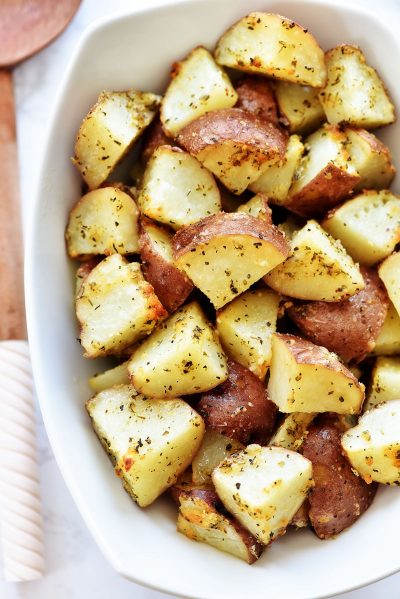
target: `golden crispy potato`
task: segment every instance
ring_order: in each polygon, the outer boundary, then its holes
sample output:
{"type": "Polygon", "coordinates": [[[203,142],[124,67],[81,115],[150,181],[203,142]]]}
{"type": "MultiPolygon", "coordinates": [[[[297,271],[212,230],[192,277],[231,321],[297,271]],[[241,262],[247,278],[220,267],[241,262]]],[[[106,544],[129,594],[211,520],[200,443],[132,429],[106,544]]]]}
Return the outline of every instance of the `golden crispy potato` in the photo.
{"type": "Polygon", "coordinates": [[[386,317],[389,303],[386,291],[375,271],[362,267],[361,272],[364,278],[365,288],[349,298],[336,303],[318,302],[297,303],[288,309],[288,314],[304,335],[318,345],[322,345],[331,351],[336,353],[346,362],[351,360],[362,361],[373,349],[386,317]]]}
{"type": "Polygon", "coordinates": [[[269,205],[269,199],[266,194],[262,193],[258,193],[246,203],[241,205],[237,208],[237,212],[243,212],[252,216],[260,219],[264,221],[268,224],[273,224],[272,219],[272,211],[269,205]]]}
{"type": "Polygon", "coordinates": [[[346,128],[344,132],[347,138],[347,143],[346,147],[351,159],[353,165],[361,178],[354,188],[354,191],[361,191],[364,189],[387,189],[390,185],[395,174],[396,170],[392,162],[390,151],[388,147],[372,133],[364,129],[352,128],[346,128]]]}
{"type": "Polygon", "coordinates": [[[208,112],[220,109],[232,107],[236,102],[238,97],[227,75],[215,62],[211,54],[203,47],[196,47],[183,60],[174,64],[172,68],[171,79],[161,104],[161,121],[166,134],[174,138],[184,126],[208,112]]]}
{"type": "Polygon", "coordinates": [[[270,440],[268,444],[281,447],[295,451],[299,450],[305,438],[309,426],[315,417],[317,413],[310,413],[294,412],[285,416],[284,419],[270,440]]]}
{"type": "MultiPolygon", "coordinates": [[[[168,137],[164,131],[160,118],[156,117],[143,134],[143,138],[140,156],[141,165],[145,167],[156,149],[161,146],[168,145],[172,145],[171,137],[168,137]]],[[[175,141],[173,145],[176,145],[175,141]]]]}
{"type": "Polygon", "coordinates": [[[320,99],[329,122],[333,124],[348,124],[369,129],[392,123],[395,119],[394,108],[382,81],[376,71],[366,63],[366,58],[358,46],[342,44],[325,53],[325,58],[328,76],[326,86],[320,93],[320,99]]]}
{"type": "Polygon", "coordinates": [[[261,175],[266,166],[277,161],[284,156],[287,140],[287,136],[273,124],[255,115],[240,108],[232,108],[210,112],[194,121],[182,129],[178,137],[178,143],[203,164],[232,192],[239,195],[253,182],[261,175]]]}
{"type": "Polygon", "coordinates": [[[137,395],[135,389],[129,385],[121,385],[100,393],[86,401],[86,407],[100,441],[114,464],[116,473],[122,480],[124,488],[141,507],[149,506],[161,493],[174,484],[178,477],[191,462],[201,443],[204,432],[204,424],[200,416],[185,402],[179,399],[163,400],[149,400],[141,395],[137,395]]]}
{"type": "Polygon", "coordinates": [[[400,399],[400,357],[395,357],[379,356],[376,360],[371,373],[371,378],[365,402],[363,406],[363,411],[369,410],[383,402],[400,399]]]}
{"type": "Polygon", "coordinates": [[[331,353],[325,348],[314,344],[299,337],[289,334],[273,334],[272,339],[272,357],[268,387],[269,398],[278,406],[280,411],[285,413],[302,412],[310,413],[331,411],[340,414],[359,414],[365,396],[364,392],[365,388],[339,360],[335,354],[331,353]]]}
{"type": "Polygon", "coordinates": [[[389,305],[387,315],[381,330],[378,336],[373,352],[376,355],[385,355],[400,354],[400,316],[393,304],[389,300],[389,305]]]}
{"type": "Polygon", "coordinates": [[[172,240],[175,263],[210,300],[217,309],[223,306],[248,288],[287,257],[289,253],[289,247],[283,235],[275,226],[243,213],[221,213],[206,218],[178,232],[172,240]]]}
{"type": "Polygon", "coordinates": [[[238,99],[236,106],[254,114],[259,117],[271,122],[276,126],[280,126],[274,94],[271,84],[268,80],[262,77],[248,76],[240,80],[236,86],[236,91],[238,95],[238,99]]]}
{"type": "Polygon", "coordinates": [[[96,393],[106,390],[118,385],[126,385],[130,383],[127,366],[127,361],[126,361],[118,365],[103,372],[93,375],[88,381],[90,388],[96,393]]]}
{"type": "Polygon", "coordinates": [[[204,419],[207,427],[228,437],[239,441],[246,445],[251,441],[263,444],[269,439],[275,424],[277,412],[276,406],[269,399],[264,384],[250,371],[234,361],[228,360],[228,378],[222,385],[203,395],[197,405],[197,409],[204,419]]]}
{"type": "Polygon", "coordinates": [[[150,124],[156,113],[160,104],[161,97],[152,93],[144,93],[130,90],[125,92],[102,92],[97,101],[83,121],[76,137],[74,162],[80,171],[83,178],[91,190],[100,186],[108,177],[115,167],[129,150],[146,127],[150,124]]]}
{"type": "Polygon", "coordinates": [[[290,133],[297,133],[303,135],[307,135],[316,129],[326,120],[325,113],[319,98],[319,90],[308,86],[302,86],[295,83],[276,81],[274,88],[276,100],[281,118],[288,127],[290,133]]]}
{"type": "MultiPolygon", "coordinates": [[[[381,264],[378,269],[379,276],[383,282],[388,293],[390,299],[398,313],[400,316],[400,250],[387,257],[381,264]]],[[[400,215],[399,213],[397,236],[397,241],[400,241],[400,215]]],[[[400,197],[398,197],[399,204],[400,206],[400,197]]]]}
{"type": "Polygon", "coordinates": [[[313,476],[315,485],[311,490],[309,497],[310,508],[309,515],[312,527],[319,538],[324,539],[331,538],[350,526],[362,515],[371,504],[377,489],[377,485],[368,485],[352,471],[351,466],[342,454],[340,441],[343,430],[335,416],[329,415],[322,415],[311,425],[302,447],[302,454],[312,462],[313,470],[313,476]]]}
{"type": "Polygon", "coordinates": [[[172,249],[172,234],[166,229],[146,218],[142,217],[141,224],[139,242],[143,273],[147,281],[152,285],[157,296],[165,308],[170,312],[174,312],[186,299],[193,289],[193,285],[186,275],[174,265],[172,249]]]}
{"type": "Polygon", "coordinates": [[[240,70],[268,76],[314,87],[324,87],[326,80],[326,70],[323,52],[314,37],[298,24],[280,15],[260,12],[254,12],[241,19],[227,30],[218,41],[215,52],[215,56],[217,63],[240,70]]]}
{"type": "Polygon", "coordinates": [[[195,484],[212,484],[211,477],[213,470],[227,457],[233,453],[244,448],[243,444],[236,440],[221,434],[211,429],[207,429],[203,438],[202,443],[192,463],[192,479],[195,484]]]}

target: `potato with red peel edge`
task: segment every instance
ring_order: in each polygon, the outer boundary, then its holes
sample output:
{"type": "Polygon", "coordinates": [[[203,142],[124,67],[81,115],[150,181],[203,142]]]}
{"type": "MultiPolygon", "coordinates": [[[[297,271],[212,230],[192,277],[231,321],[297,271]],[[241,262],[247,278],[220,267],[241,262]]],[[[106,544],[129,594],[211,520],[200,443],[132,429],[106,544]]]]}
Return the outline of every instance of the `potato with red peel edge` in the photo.
{"type": "Polygon", "coordinates": [[[271,122],[276,126],[280,126],[279,118],[277,112],[277,107],[273,89],[270,82],[265,78],[254,76],[243,77],[237,84],[235,88],[238,95],[238,100],[235,106],[243,109],[259,117],[271,122]]]}

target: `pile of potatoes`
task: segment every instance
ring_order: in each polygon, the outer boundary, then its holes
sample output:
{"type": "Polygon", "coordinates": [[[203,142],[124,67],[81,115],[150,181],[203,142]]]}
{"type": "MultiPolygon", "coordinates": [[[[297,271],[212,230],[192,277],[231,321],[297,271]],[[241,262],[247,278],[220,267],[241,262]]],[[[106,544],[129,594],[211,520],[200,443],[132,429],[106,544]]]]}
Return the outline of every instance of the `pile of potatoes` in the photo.
{"type": "Polygon", "coordinates": [[[400,197],[388,189],[395,174],[389,150],[371,130],[394,122],[394,107],[380,77],[357,46],[341,45],[324,53],[311,33],[281,15],[256,12],[242,18],[220,37],[213,53],[201,46],[173,65],[165,95],[133,90],[101,93],[77,132],[74,160],[87,189],[70,212],[66,235],[69,256],[80,261],[76,276],[75,303],[84,358],[112,357],[114,364],[88,381],[95,395],[85,404],[94,428],[127,492],[139,506],[146,507],[168,489],[179,508],[177,529],[191,539],[205,542],[251,563],[290,526],[312,529],[320,539],[331,538],[354,523],[372,503],[379,483],[400,485],[400,251],[400,197]],[[120,161],[130,177],[121,177],[120,161]]]}

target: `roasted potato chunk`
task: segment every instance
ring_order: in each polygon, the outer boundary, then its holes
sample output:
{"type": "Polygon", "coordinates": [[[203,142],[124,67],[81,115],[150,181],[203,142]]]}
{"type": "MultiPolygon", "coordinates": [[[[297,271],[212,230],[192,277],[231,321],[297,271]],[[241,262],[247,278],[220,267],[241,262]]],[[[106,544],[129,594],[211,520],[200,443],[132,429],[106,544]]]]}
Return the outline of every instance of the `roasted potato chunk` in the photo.
{"type": "Polygon", "coordinates": [[[392,123],[395,119],[394,108],[382,81],[376,71],[366,63],[366,59],[362,51],[357,46],[349,45],[340,45],[327,52],[325,58],[327,69],[327,82],[325,88],[320,93],[320,99],[329,122],[333,124],[347,124],[368,129],[392,123]]]}
{"type": "Polygon", "coordinates": [[[116,474],[121,478],[125,489],[139,506],[144,507],[152,503],[158,496],[175,483],[180,473],[184,471],[191,462],[201,443],[204,432],[204,424],[200,416],[185,402],[179,399],[163,400],[149,400],[141,395],[136,395],[136,390],[129,385],[121,385],[95,395],[85,404],[93,425],[94,429],[115,467],[116,474]]]}
{"type": "Polygon", "coordinates": [[[102,92],[97,101],[83,121],[76,137],[74,162],[80,171],[83,178],[91,190],[100,186],[108,177],[112,171],[132,146],[146,127],[150,124],[156,113],[160,104],[161,97],[152,93],[144,93],[130,90],[125,92],[102,92]]]}
{"type": "Polygon", "coordinates": [[[383,402],[400,399],[400,357],[390,357],[382,356],[377,358],[371,373],[371,379],[365,403],[362,410],[366,411],[371,409],[383,402]]]}
{"type": "Polygon", "coordinates": [[[93,375],[88,381],[91,389],[96,393],[106,390],[118,385],[126,385],[130,383],[127,366],[128,362],[126,361],[118,365],[103,372],[93,375]]]}
{"type": "Polygon", "coordinates": [[[381,330],[376,341],[373,353],[376,355],[385,355],[400,354],[400,315],[389,300],[389,305],[387,315],[381,330]]]}
{"type": "Polygon", "coordinates": [[[301,446],[307,433],[308,428],[315,417],[317,413],[310,413],[294,412],[290,414],[287,414],[269,442],[269,445],[281,447],[295,451],[297,451],[301,446]]]}
{"type": "Polygon", "coordinates": [[[312,527],[319,538],[324,539],[331,538],[350,526],[362,515],[371,504],[377,489],[376,485],[368,485],[352,471],[351,466],[342,454],[340,441],[343,430],[335,416],[323,415],[313,422],[310,427],[302,447],[302,454],[312,462],[315,486],[310,490],[309,501],[310,505],[309,516],[312,527]]]}
{"type": "Polygon", "coordinates": [[[312,35],[295,22],[276,14],[258,12],[254,12],[242,18],[224,33],[218,42],[215,52],[216,62],[222,65],[240,70],[268,76],[314,87],[324,87],[326,80],[326,70],[323,52],[312,35]]]}
{"type": "Polygon", "coordinates": [[[277,107],[272,87],[269,81],[263,77],[249,76],[240,80],[236,87],[236,91],[238,95],[238,99],[236,106],[254,114],[259,117],[271,122],[275,125],[279,126],[280,124],[277,112],[277,107]]]}
{"type": "Polygon", "coordinates": [[[281,118],[287,125],[290,133],[297,133],[303,135],[309,134],[320,126],[326,120],[325,113],[319,98],[319,90],[308,86],[303,86],[289,82],[277,81],[274,87],[276,100],[281,118]]]}
{"type": "Polygon", "coordinates": [[[383,189],[388,188],[394,176],[396,171],[392,161],[390,152],[388,147],[372,133],[364,129],[348,128],[344,131],[347,138],[347,143],[346,147],[354,167],[361,178],[354,188],[354,191],[361,191],[364,189],[383,189]]]}
{"type": "Polygon", "coordinates": [[[331,353],[325,348],[290,334],[274,334],[272,338],[272,357],[268,387],[269,398],[278,406],[280,411],[285,413],[300,412],[312,413],[333,411],[339,414],[359,414],[364,398],[364,385],[357,380],[354,376],[338,359],[336,355],[331,353]]]}
{"type": "Polygon", "coordinates": [[[387,294],[376,272],[362,267],[361,271],[364,279],[365,288],[349,298],[336,303],[320,302],[297,303],[288,309],[288,314],[306,337],[318,345],[321,345],[340,356],[346,362],[353,360],[358,362],[363,360],[373,349],[386,317],[389,304],[387,294]]]}
{"type": "MultiPolygon", "coordinates": [[[[386,258],[379,267],[378,272],[380,277],[384,284],[390,299],[398,313],[400,316],[400,251],[398,251],[386,258]]],[[[400,216],[399,214],[398,227],[398,241],[400,241],[400,216]]],[[[400,206],[400,196],[398,199],[400,206]]]]}
{"type": "Polygon", "coordinates": [[[286,149],[287,138],[285,134],[273,124],[255,115],[240,108],[232,108],[208,113],[187,125],[180,133],[178,137],[178,143],[186,150],[195,157],[208,169],[232,192],[239,195],[253,182],[259,178],[265,168],[283,157],[286,149]]]}
{"type": "Polygon", "coordinates": [[[213,470],[227,457],[233,453],[244,448],[243,444],[236,440],[221,434],[211,429],[207,429],[203,438],[202,443],[192,463],[192,479],[194,483],[201,484],[212,484],[211,477],[213,470]]]}
{"type": "Polygon", "coordinates": [[[275,424],[277,412],[276,406],[270,401],[263,383],[247,369],[234,361],[228,360],[228,379],[221,385],[202,396],[196,408],[204,419],[207,427],[228,437],[246,444],[251,441],[263,444],[269,439],[275,424]]]}
{"type": "Polygon", "coordinates": [[[263,193],[257,194],[247,202],[237,207],[237,212],[243,212],[252,216],[260,219],[264,221],[268,224],[273,224],[272,219],[272,211],[269,205],[269,198],[263,193]]]}

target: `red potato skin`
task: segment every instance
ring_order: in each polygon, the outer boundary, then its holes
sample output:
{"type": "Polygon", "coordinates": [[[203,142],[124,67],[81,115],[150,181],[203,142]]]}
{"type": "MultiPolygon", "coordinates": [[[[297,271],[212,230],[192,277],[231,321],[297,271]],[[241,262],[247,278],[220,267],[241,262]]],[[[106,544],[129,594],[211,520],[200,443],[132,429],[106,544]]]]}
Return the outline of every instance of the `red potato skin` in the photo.
{"type": "Polygon", "coordinates": [[[274,93],[270,82],[265,78],[254,76],[248,76],[240,80],[236,86],[236,91],[238,94],[239,98],[236,104],[236,108],[241,108],[251,113],[272,123],[278,127],[280,125],[274,93]]]}
{"type": "Polygon", "coordinates": [[[289,316],[305,336],[315,343],[324,346],[329,350],[336,353],[346,362],[354,361],[359,363],[372,351],[385,319],[389,305],[387,293],[377,273],[371,269],[360,267],[365,283],[365,288],[350,298],[334,303],[318,301],[296,303],[288,309],[289,316]]]}
{"type": "Polygon", "coordinates": [[[377,483],[367,484],[353,472],[350,464],[342,453],[340,440],[344,430],[336,416],[331,414],[323,414],[311,424],[302,447],[302,454],[312,462],[315,486],[311,489],[309,497],[310,508],[309,515],[311,524],[318,537],[322,539],[331,538],[350,526],[366,511],[373,501],[377,488],[377,483]]]}
{"type": "Polygon", "coordinates": [[[267,391],[262,382],[250,371],[232,360],[228,360],[229,375],[227,381],[213,390],[203,394],[196,408],[209,428],[245,444],[252,442],[263,444],[269,440],[274,428],[278,411],[275,405],[268,397],[267,391]]]}
{"type": "Polygon", "coordinates": [[[162,124],[158,116],[149,126],[146,130],[143,136],[143,141],[142,150],[140,156],[141,163],[146,166],[149,160],[156,149],[161,146],[166,145],[171,145],[172,141],[165,133],[163,129],[162,124]]]}

